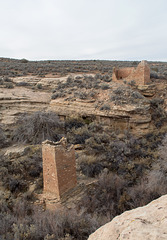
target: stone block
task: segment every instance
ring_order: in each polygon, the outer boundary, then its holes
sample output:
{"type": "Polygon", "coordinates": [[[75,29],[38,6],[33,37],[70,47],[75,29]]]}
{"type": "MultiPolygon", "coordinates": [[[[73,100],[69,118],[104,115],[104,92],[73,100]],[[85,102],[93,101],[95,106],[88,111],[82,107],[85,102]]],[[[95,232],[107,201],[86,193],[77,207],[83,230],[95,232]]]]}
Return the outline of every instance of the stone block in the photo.
{"type": "Polygon", "coordinates": [[[57,199],[61,199],[64,193],[68,192],[71,189],[75,187],[77,183],[76,172],[75,153],[74,146],[67,147],[66,139],[62,138],[59,142],[52,142],[47,140],[42,143],[43,168],[43,170],[44,194],[51,194],[57,198],[57,199]]]}

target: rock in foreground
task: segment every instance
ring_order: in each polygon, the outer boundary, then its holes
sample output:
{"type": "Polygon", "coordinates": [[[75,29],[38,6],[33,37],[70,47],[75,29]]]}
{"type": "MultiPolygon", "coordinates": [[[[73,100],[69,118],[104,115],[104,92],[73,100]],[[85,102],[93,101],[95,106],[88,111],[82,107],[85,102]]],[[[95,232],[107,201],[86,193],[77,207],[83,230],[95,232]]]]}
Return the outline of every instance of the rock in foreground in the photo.
{"type": "Polygon", "coordinates": [[[158,199],[153,201],[147,205],[130,211],[125,212],[119,216],[115,217],[112,221],[99,228],[95,233],[91,234],[88,240],[145,240],[167,240],[167,194],[158,199]]]}

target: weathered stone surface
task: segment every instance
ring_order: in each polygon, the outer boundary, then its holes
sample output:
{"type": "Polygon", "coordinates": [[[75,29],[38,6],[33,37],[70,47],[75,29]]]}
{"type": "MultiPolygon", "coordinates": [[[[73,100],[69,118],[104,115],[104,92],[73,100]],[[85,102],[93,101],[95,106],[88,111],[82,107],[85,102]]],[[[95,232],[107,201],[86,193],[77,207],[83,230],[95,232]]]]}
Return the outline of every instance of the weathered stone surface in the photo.
{"type": "Polygon", "coordinates": [[[13,82],[19,85],[21,83],[25,83],[31,86],[34,86],[42,79],[36,76],[24,76],[22,77],[17,77],[13,78],[13,82]]]}
{"type": "Polygon", "coordinates": [[[42,86],[54,89],[57,85],[59,81],[60,82],[62,83],[66,82],[68,76],[64,77],[56,78],[41,78],[39,82],[37,83],[39,84],[43,85],[42,86]]]}
{"type": "Polygon", "coordinates": [[[28,150],[29,152],[29,148],[28,146],[16,145],[14,146],[13,146],[6,150],[5,155],[6,157],[7,155],[10,159],[14,158],[18,158],[26,154],[27,154],[28,150]]]}
{"type": "Polygon", "coordinates": [[[141,93],[143,95],[147,97],[153,97],[154,96],[156,92],[156,88],[154,84],[150,84],[152,85],[140,85],[139,84],[138,89],[141,93]]]}
{"type": "Polygon", "coordinates": [[[149,103],[144,104],[132,105],[128,104],[122,105],[115,105],[114,103],[110,102],[110,108],[112,108],[108,111],[101,111],[98,106],[98,108],[97,108],[95,103],[93,102],[77,101],[69,101],[62,99],[51,100],[49,110],[54,111],[60,116],[64,117],[69,116],[72,114],[78,115],[80,116],[95,117],[97,122],[105,124],[109,126],[114,129],[118,129],[121,131],[125,131],[123,130],[130,129],[132,133],[133,132],[141,134],[146,132],[150,124],[151,120],[151,116],[149,111],[150,107],[149,103]]]}
{"type": "Polygon", "coordinates": [[[3,124],[11,124],[15,122],[15,118],[22,113],[32,113],[32,112],[45,110],[48,106],[50,101],[50,94],[46,92],[41,92],[36,90],[30,89],[23,87],[16,87],[12,89],[5,89],[7,88],[0,89],[0,122],[3,124]]]}
{"type": "Polygon", "coordinates": [[[148,63],[147,65],[147,61],[141,61],[137,67],[137,68],[132,67],[130,68],[125,68],[117,69],[119,68],[114,68],[113,72],[113,76],[112,77],[113,81],[117,81],[126,80],[128,82],[132,81],[133,80],[138,85],[142,84],[143,85],[150,83],[150,69],[148,63]]]}
{"type": "MultiPolygon", "coordinates": [[[[105,91],[101,89],[87,89],[87,94],[91,91],[95,91],[95,97],[90,97],[87,99],[82,100],[71,94],[66,93],[66,97],[56,98],[55,100],[51,100],[52,91],[48,91],[48,89],[55,89],[58,82],[66,82],[68,76],[56,78],[41,78],[33,76],[14,78],[13,81],[18,83],[21,82],[28,82],[29,84],[34,86],[40,83],[45,87],[40,92],[37,88],[33,89],[25,87],[15,87],[12,89],[0,89],[0,123],[5,124],[13,124],[21,113],[32,113],[36,111],[53,111],[57,113],[62,120],[69,116],[73,116],[90,117],[94,119],[98,122],[110,126],[112,130],[120,130],[121,133],[125,130],[129,130],[133,133],[141,135],[148,133],[152,128],[150,106],[149,101],[145,98],[147,101],[145,102],[141,99],[133,99],[137,102],[134,104],[130,102],[124,91],[121,95],[123,96],[125,101],[121,100],[121,104],[115,104],[111,97],[116,89],[121,88],[130,88],[129,85],[121,84],[123,81],[113,82],[108,83],[109,89],[105,91]],[[101,108],[105,104],[109,105],[110,110],[101,110],[101,108]]],[[[143,96],[151,97],[154,95],[155,91],[153,84],[149,85],[138,85],[138,90],[143,96]]],[[[160,86],[156,84],[156,94],[159,90],[163,91],[164,85],[160,87],[160,86]]],[[[78,91],[77,86],[74,86],[77,92],[78,91]]],[[[119,94],[115,97],[119,98],[119,94]]],[[[80,77],[84,75],[81,74],[80,77]]],[[[75,74],[73,74],[74,78],[75,74]]],[[[75,92],[74,87],[73,90],[75,92]]]]}
{"type": "Polygon", "coordinates": [[[88,240],[142,240],[140,239],[147,240],[167,240],[167,194],[158,199],[153,201],[149,204],[143,207],[138,208],[130,211],[127,211],[120,215],[116,217],[110,222],[98,229],[95,233],[91,234],[88,240]]]}

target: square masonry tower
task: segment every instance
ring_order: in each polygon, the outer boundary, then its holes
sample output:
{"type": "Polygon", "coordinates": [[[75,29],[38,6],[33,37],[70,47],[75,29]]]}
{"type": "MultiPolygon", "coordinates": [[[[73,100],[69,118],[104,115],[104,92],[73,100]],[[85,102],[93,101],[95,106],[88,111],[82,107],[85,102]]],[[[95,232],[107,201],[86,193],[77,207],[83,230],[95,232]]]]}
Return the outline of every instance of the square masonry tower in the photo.
{"type": "Polygon", "coordinates": [[[75,151],[73,146],[69,147],[68,149],[67,144],[65,137],[64,139],[63,137],[59,142],[52,142],[48,140],[44,141],[42,144],[43,169],[43,181],[44,185],[43,190],[45,194],[51,194],[57,198],[58,199],[60,199],[64,193],[68,192],[71,189],[75,187],[77,183],[76,172],[75,151]]]}

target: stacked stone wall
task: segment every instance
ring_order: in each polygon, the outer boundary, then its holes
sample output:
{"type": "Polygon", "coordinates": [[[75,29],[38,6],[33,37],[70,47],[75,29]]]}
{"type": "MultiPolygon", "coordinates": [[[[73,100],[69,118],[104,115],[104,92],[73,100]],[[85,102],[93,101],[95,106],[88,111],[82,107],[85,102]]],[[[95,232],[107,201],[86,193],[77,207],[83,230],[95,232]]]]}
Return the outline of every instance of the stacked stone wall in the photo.
{"type": "Polygon", "coordinates": [[[55,143],[49,141],[45,141],[42,145],[43,165],[43,181],[44,185],[43,190],[45,194],[51,194],[55,196],[56,198],[60,199],[63,195],[65,193],[76,186],[77,183],[76,174],[75,151],[73,145],[69,148],[66,147],[62,141],[55,143]]]}
{"type": "Polygon", "coordinates": [[[131,82],[133,80],[138,85],[145,85],[149,83],[150,83],[150,70],[149,66],[146,61],[142,61],[137,67],[138,68],[131,67],[133,68],[124,68],[118,69],[114,68],[113,73],[113,81],[121,82],[119,81],[124,80],[127,82],[131,82]]]}

